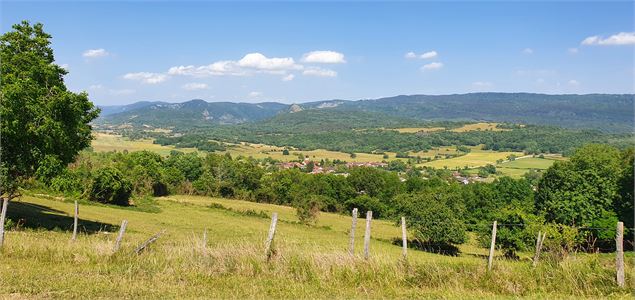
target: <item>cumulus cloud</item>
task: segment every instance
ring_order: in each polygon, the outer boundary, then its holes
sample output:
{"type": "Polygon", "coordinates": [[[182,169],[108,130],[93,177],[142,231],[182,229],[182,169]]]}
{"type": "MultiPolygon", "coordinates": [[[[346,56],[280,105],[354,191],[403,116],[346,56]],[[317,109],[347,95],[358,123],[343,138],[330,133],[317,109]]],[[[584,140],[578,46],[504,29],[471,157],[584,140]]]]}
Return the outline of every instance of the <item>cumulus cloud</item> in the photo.
{"type": "Polygon", "coordinates": [[[92,84],[94,85],[90,85],[89,88],[91,90],[98,90],[103,88],[104,87],[100,84],[92,84]]]}
{"type": "Polygon", "coordinates": [[[573,79],[572,79],[568,81],[568,83],[571,87],[572,86],[576,87],[580,85],[580,84],[577,80],[573,79]]]}
{"type": "Polygon", "coordinates": [[[303,69],[303,66],[296,63],[292,57],[277,57],[269,58],[260,53],[249,53],[237,61],[229,60],[224,60],[215,62],[208,65],[196,66],[192,65],[184,66],[176,66],[169,68],[167,74],[172,75],[182,75],[198,77],[215,76],[242,76],[251,75],[257,73],[263,73],[285,75],[290,71],[303,69]]]}
{"type": "Polygon", "coordinates": [[[529,48],[526,48],[522,50],[522,53],[528,55],[533,54],[534,50],[533,52],[533,49],[529,48]]]}
{"type": "Polygon", "coordinates": [[[193,83],[188,83],[183,85],[182,88],[190,91],[207,89],[210,87],[205,83],[201,83],[191,82],[193,83]]]}
{"type": "Polygon", "coordinates": [[[316,67],[310,67],[303,71],[303,75],[309,76],[326,77],[335,77],[337,76],[337,72],[333,70],[320,68],[316,67]]]}
{"type": "Polygon", "coordinates": [[[283,77],[282,80],[283,81],[292,81],[295,77],[295,75],[293,74],[288,74],[288,75],[283,77]]]}
{"type": "Polygon", "coordinates": [[[160,73],[142,72],[139,72],[135,73],[128,73],[123,76],[124,79],[131,80],[140,81],[144,83],[151,84],[155,84],[163,82],[168,79],[168,75],[160,73]]]}
{"type": "Polygon", "coordinates": [[[473,82],[472,85],[474,88],[481,89],[487,89],[492,87],[494,85],[490,82],[482,81],[475,81],[477,82],[473,82]]]}
{"type": "Polygon", "coordinates": [[[600,36],[591,36],[584,39],[581,43],[583,45],[599,45],[603,46],[620,45],[635,45],[635,32],[621,32],[616,34],[609,36],[611,37],[604,38],[600,36]]]}
{"type": "Polygon", "coordinates": [[[438,56],[438,52],[437,52],[433,50],[421,54],[419,55],[414,52],[409,52],[404,55],[405,58],[408,59],[418,59],[416,58],[425,59],[429,59],[434,58],[438,56]]]}
{"type": "Polygon", "coordinates": [[[82,53],[83,57],[91,58],[104,57],[109,55],[109,52],[102,48],[98,49],[89,49],[82,53]]]}
{"type": "Polygon", "coordinates": [[[435,51],[431,51],[421,54],[420,57],[422,59],[427,59],[434,58],[438,56],[438,53],[435,51]]]}
{"type": "Polygon", "coordinates": [[[310,63],[322,63],[333,64],[346,63],[345,59],[344,54],[338,52],[332,51],[313,51],[304,54],[302,60],[303,62],[310,63]]]}
{"type": "Polygon", "coordinates": [[[568,51],[569,54],[577,54],[579,51],[579,49],[577,48],[569,48],[568,51]]]}
{"type": "Polygon", "coordinates": [[[417,58],[417,57],[416,53],[412,52],[409,52],[405,54],[404,57],[408,59],[413,59],[417,58]]]}
{"type": "Polygon", "coordinates": [[[112,89],[108,91],[111,95],[119,96],[122,95],[127,95],[134,94],[136,91],[133,89],[112,89]]]}
{"type": "Polygon", "coordinates": [[[249,93],[248,96],[248,97],[252,98],[256,98],[262,96],[262,93],[260,92],[253,91],[249,93]]]}
{"type": "Polygon", "coordinates": [[[431,62],[433,63],[426,64],[421,67],[422,72],[423,71],[436,70],[440,69],[444,66],[443,63],[439,62],[431,62]]]}

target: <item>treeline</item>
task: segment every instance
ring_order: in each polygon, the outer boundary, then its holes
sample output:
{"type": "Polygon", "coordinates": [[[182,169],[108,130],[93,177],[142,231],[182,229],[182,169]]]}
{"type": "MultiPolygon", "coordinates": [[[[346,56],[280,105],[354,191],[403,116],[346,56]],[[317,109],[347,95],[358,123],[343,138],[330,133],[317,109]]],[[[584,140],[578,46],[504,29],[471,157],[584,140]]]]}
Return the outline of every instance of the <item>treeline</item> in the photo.
{"type": "Polygon", "coordinates": [[[477,232],[482,240],[486,240],[491,222],[496,219],[501,224],[514,224],[499,229],[499,242],[511,255],[532,245],[538,230],[548,233],[552,245],[569,249],[582,246],[593,247],[609,244],[617,220],[624,221],[628,228],[633,228],[633,151],[620,151],[608,145],[591,145],[580,149],[568,162],[558,162],[546,171],[542,180],[531,177],[518,180],[503,176],[492,183],[458,184],[448,170],[412,169],[399,173],[381,169],[360,167],[348,169],[348,176],[329,174],[308,174],[298,169],[278,170],[272,160],[262,160],[209,153],[205,157],[173,151],[167,158],[148,151],[125,153],[84,153],[68,169],[42,164],[37,173],[38,181],[55,191],[106,203],[128,205],[131,198],[177,194],[191,194],[216,196],[292,206],[296,207],[302,221],[309,223],[315,220],[318,211],[347,213],[356,206],[362,214],[371,209],[376,217],[390,219],[406,215],[409,225],[420,242],[451,245],[465,242],[468,230],[477,232]],[[587,230],[587,228],[607,228],[600,230],[587,230]]]}
{"type": "Polygon", "coordinates": [[[289,146],[304,150],[325,149],[335,151],[348,152],[379,153],[388,151],[392,152],[423,151],[438,147],[457,145],[474,146],[483,144],[485,148],[498,151],[518,151],[530,154],[547,153],[561,153],[568,156],[572,154],[575,149],[589,143],[610,143],[621,148],[632,143],[630,135],[612,135],[590,130],[571,130],[554,127],[532,126],[518,127],[508,131],[476,131],[462,132],[442,131],[423,133],[400,133],[393,130],[377,129],[351,130],[334,130],[324,131],[319,129],[290,132],[286,129],[277,131],[271,128],[261,128],[256,125],[248,124],[239,126],[224,126],[180,132],[180,134],[194,136],[203,140],[214,140],[233,143],[245,142],[269,144],[282,147],[289,146]]]}

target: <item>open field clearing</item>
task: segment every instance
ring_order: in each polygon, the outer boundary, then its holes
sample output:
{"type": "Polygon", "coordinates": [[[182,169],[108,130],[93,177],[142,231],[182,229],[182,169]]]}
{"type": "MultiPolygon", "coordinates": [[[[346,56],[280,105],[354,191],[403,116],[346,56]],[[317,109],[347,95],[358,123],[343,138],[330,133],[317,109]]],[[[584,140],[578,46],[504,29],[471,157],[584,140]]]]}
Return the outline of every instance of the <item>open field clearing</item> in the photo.
{"type": "Polygon", "coordinates": [[[164,146],[157,144],[153,144],[152,140],[148,139],[142,140],[131,140],[119,135],[109,134],[98,132],[93,132],[95,137],[92,142],[91,145],[94,151],[99,152],[122,151],[126,150],[130,152],[146,150],[158,153],[162,155],[169,155],[170,151],[175,150],[186,152],[193,152],[197,149],[189,148],[177,148],[170,146],[164,146]]]}
{"type": "Polygon", "coordinates": [[[517,159],[513,161],[504,162],[497,165],[505,168],[526,169],[539,169],[544,170],[550,167],[556,161],[552,160],[543,158],[532,157],[523,158],[517,159]]]}
{"type": "MultiPolygon", "coordinates": [[[[356,158],[351,158],[349,153],[340,152],[321,149],[305,151],[295,150],[289,150],[290,155],[283,155],[282,151],[286,148],[269,145],[259,144],[241,143],[241,144],[229,146],[226,152],[228,152],[233,156],[241,155],[246,156],[250,156],[259,159],[270,157],[277,160],[284,161],[298,160],[297,154],[301,154],[310,158],[310,159],[318,161],[322,159],[328,159],[333,160],[338,159],[344,161],[367,162],[378,162],[384,160],[382,154],[356,153],[356,158]]],[[[388,153],[390,157],[394,159],[396,153],[388,153]]]]}
{"type": "Polygon", "coordinates": [[[477,123],[467,124],[461,127],[453,129],[450,131],[457,132],[480,131],[507,131],[511,129],[497,128],[498,123],[479,122],[481,123],[477,123]]]}
{"type": "Polygon", "coordinates": [[[446,129],[443,127],[410,127],[408,128],[401,128],[391,129],[397,131],[401,133],[410,133],[425,132],[429,132],[442,131],[446,129]]]}
{"type": "Polygon", "coordinates": [[[497,159],[506,160],[509,155],[523,156],[523,153],[519,152],[499,152],[487,150],[481,150],[474,147],[471,152],[465,155],[448,159],[442,159],[425,163],[420,165],[436,168],[442,168],[447,167],[448,169],[463,168],[466,166],[469,168],[484,166],[488,164],[496,164],[497,159]]]}
{"type": "MultiPolygon", "coordinates": [[[[292,208],[225,199],[184,196],[173,196],[156,200],[156,212],[144,212],[133,209],[83,203],[80,207],[80,234],[77,241],[70,241],[73,203],[24,195],[21,201],[9,204],[9,218],[26,217],[26,225],[57,225],[56,230],[30,229],[8,232],[0,266],[0,294],[10,298],[252,298],[428,298],[503,298],[516,297],[561,298],[630,298],[629,289],[618,289],[614,283],[614,256],[610,254],[589,255],[576,254],[559,263],[546,259],[535,269],[531,268],[527,253],[521,253],[521,260],[496,259],[493,272],[486,272],[486,250],[471,244],[462,245],[458,256],[447,256],[409,249],[407,266],[400,262],[401,248],[389,240],[400,236],[399,228],[389,221],[372,221],[371,260],[361,259],[364,218],[358,220],[355,258],[347,254],[350,220],[348,216],[322,213],[316,227],[297,224],[292,208]],[[269,263],[265,258],[263,245],[270,222],[268,216],[256,215],[254,211],[278,211],[280,218],[274,244],[276,251],[269,263]],[[116,228],[123,218],[129,221],[120,252],[112,254],[116,228]],[[138,256],[131,253],[140,243],[164,228],[167,232],[138,256]],[[202,245],[202,233],[206,227],[208,231],[207,245],[202,245]]],[[[627,287],[633,281],[632,256],[629,252],[626,260],[627,287]]]]}

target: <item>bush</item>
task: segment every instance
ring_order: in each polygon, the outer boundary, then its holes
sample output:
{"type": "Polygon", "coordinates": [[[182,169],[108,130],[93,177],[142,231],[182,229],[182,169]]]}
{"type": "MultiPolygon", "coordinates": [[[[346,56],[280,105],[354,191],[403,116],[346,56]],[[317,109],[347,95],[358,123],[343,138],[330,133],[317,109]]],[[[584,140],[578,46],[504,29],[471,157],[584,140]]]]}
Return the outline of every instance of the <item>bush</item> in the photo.
{"type": "Polygon", "coordinates": [[[324,206],[324,202],[327,201],[324,196],[315,195],[311,195],[300,200],[296,203],[296,213],[300,221],[305,224],[314,224],[317,220],[317,218],[321,208],[324,206]]]}
{"type": "Polygon", "coordinates": [[[132,184],[116,168],[110,167],[106,167],[96,171],[92,182],[90,194],[90,199],[96,201],[103,203],[121,205],[129,205],[129,199],[132,192],[132,184]]]}
{"type": "MultiPolygon", "coordinates": [[[[496,244],[498,248],[502,249],[507,257],[512,258],[517,258],[516,251],[527,251],[533,249],[538,231],[541,230],[543,220],[535,215],[526,212],[518,208],[504,209],[494,215],[499,225],[497,229],[496,244]]],[[[482,223],[479,229],[478,234],[481,245],[488,246],[491,241],[491,234],[492,222],[482,223]]]]}
{"type": "Polygon", "coordinates": [[[354,208],[358,208],[359,214],[363,217],[367,211],[373,211],[373,218],[379,218],[385,215],[387,209],[385,205],[377,198],[366,195],[360,195],[360,196],[350,199],[345,203],[349,211],[354,208]]]}
{"type": "Polygon", "coordinates": [[[396,197],[395,201],[397,204],[397,212],[406,217],[406,222],[409,229],[413,232],[416,239],[420,242],[430,244],[438,244],[442,245],[453,244],[460,244],[465,242],[467,238],[466,233],[466,227],[464,223],[460,218],[462,217],[461,213],[441,199],[437,199],[433,193],[427,193],[423,194],[401,194],[396,197]]]}

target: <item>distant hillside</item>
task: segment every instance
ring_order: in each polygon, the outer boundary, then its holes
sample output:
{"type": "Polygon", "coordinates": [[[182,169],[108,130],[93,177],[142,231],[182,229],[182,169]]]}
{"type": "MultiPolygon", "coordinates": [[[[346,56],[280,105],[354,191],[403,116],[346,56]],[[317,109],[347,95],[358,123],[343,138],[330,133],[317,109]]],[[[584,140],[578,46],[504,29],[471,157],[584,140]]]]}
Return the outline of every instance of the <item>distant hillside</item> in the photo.
{"type": "Polygon", "coordinates": [[[288,109],[289,105],[274,102],[256,104],[223,102],[207,102],[197,99],[182,103],[148,102],[139,102],[126,106],[113,108],[107,107],[96,123],[104,125],[108,124],[113,125],[123,124],[140,125],[149,125],[158,127],[183,126],[187,127],[214,124],[238,124],[263,120],[271,117],[283,110],[288,109]]]}
{"type": "MultiPolygon", "coordinates": [[[[98,119],[97,124],[123,124],[140,125],[145,124],[158,127],[173,126],[193,126],[223,124],[236,124],[263,121],[281,114],[299,114],[289,119],[299,122],[326,125],[325,119],[332,121],[334,117],[347,117],[346,112],[371,113],[367,115],[359,114],[354,115],[361,127],[368,127],[361,123],[374,123],[378,126],[404,119],[420,121],[480,121],[503,122],[558,126],[570,128],[583,128],[596,129],[608,132],[632,132],[635,121],[634,95],[593,94],[585,95],[553,95],[522,93],[472,93],[468,94],[431,96],[421,95],[399,96],[369,100],[348,101],[344,100],[331,100],[305,103],[297,105],[289,105],[271,102],[255,104],[223,102],[208,103],[202,100],[193,100],[178,104],[170,104],[162,102],[141,102],[121,107],[102,107],[102,117],[98,119]],[[326,113],[306,115],[302,113],[308,110],[321,110],[326,113]],[[302,115],[309,118],[303,120],[302,115]]],[[[273,119],[267,122],[284,121],[280,119],[273,119]]]]}

